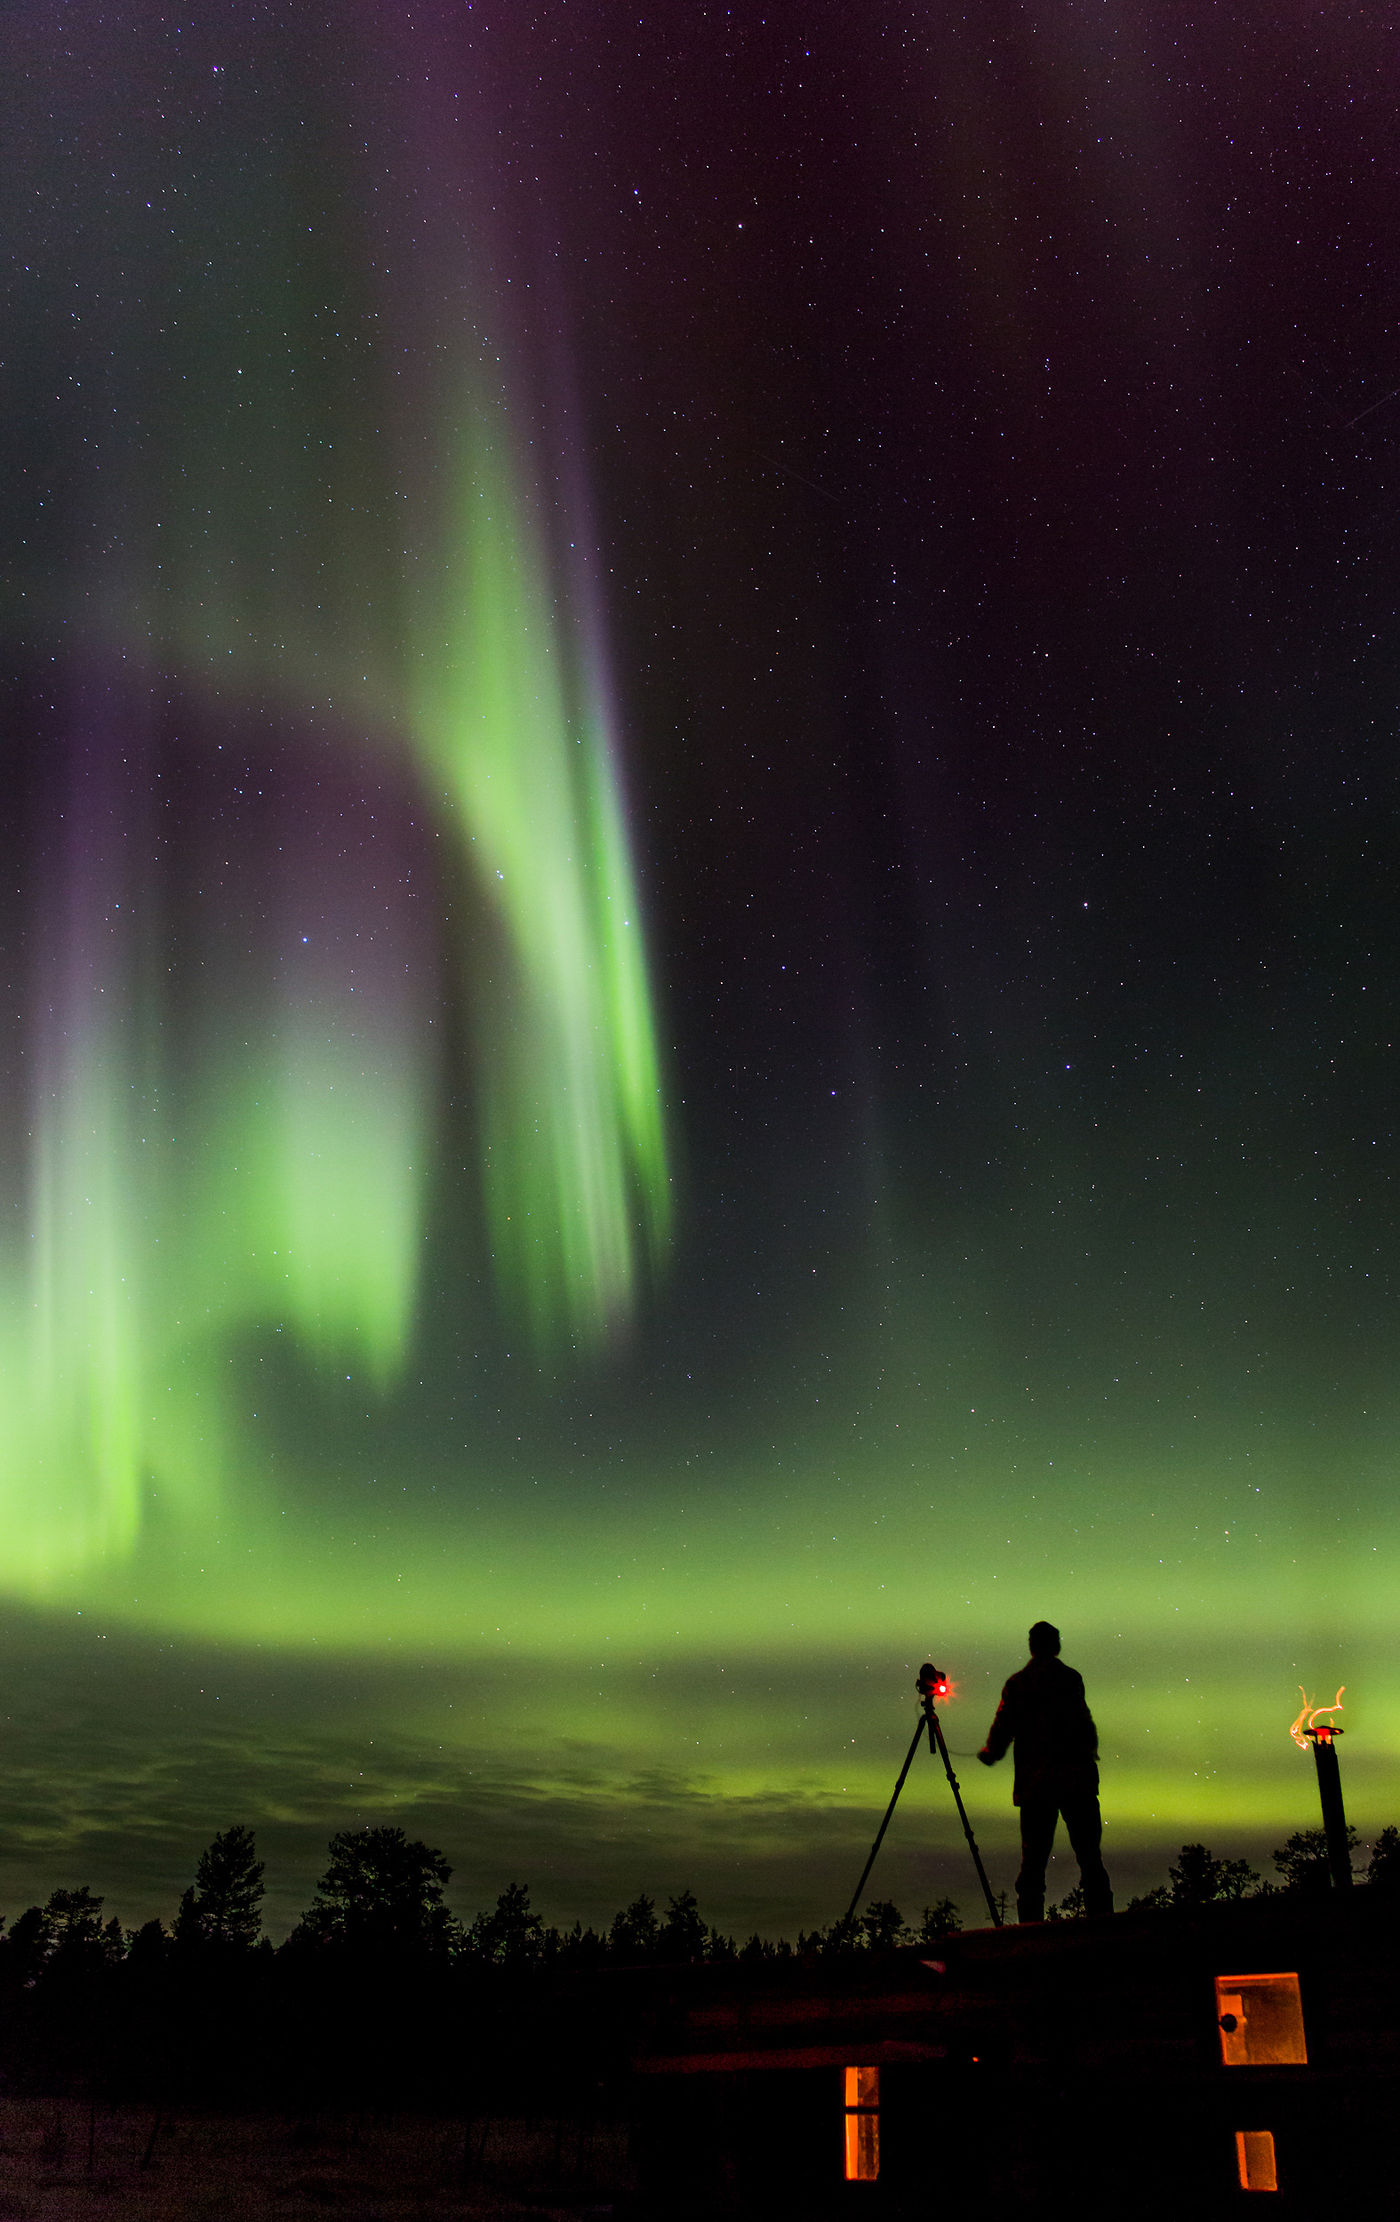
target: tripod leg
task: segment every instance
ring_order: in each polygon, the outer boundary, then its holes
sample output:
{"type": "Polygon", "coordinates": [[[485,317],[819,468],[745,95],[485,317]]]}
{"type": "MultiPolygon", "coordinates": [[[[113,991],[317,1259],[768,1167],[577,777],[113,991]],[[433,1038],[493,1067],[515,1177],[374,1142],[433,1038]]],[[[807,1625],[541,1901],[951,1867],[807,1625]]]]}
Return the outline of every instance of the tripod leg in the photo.
{"type": "Polygon", "coordinates": [[[996,1905],[964,1805],[941,1727],[930,1706],[928,1716],[930,1742],[941,1758],[993,1925],[998,1928],[1003,1925],[1000,1913],[996,1905]]]}
{"type": "Polygon", "coordinates": [[[839,1926],[842,1931],[849,1929],[858,1903],[874,1864],[923,1734],[922,1719],[917,1728],[878,1832],[846,1913],[839,1926]]]}

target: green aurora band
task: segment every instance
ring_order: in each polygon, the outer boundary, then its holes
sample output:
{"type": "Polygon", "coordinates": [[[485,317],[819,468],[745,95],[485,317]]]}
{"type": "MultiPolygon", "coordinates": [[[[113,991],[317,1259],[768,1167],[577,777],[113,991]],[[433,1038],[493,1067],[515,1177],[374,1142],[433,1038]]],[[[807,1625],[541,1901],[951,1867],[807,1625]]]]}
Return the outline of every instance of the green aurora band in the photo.
{"type": "MultiPolygon", "coordinates": [[[[85,832],[50,898],[63,965],[46,1007],[58,1009],[35,1117],[30,1209],[4,1269],[2,1575],[18,1594],[52,1598],[134,1550],[149,1501],[201,1532],[229,1518],[249,1449],[228,1404],[229,1346],[252,1330],[286,1331],[312,1369],[361,1372],[377,1394],[389,1392],[411,1354],[434,1162],[437,1059],[422,952],[395,913],[402,889],[367,883],[330,852],[340,919],[326,923],[326,856],[307,895],[292,869],[269,907],[283,946],[195,1020],[192,1072],[170,1071],[162,962],[144,927],[161,893],[130,861],[150,798],[139,792],[139,753],[98,737],[118,761],[74,807],[85,832]],[[320,931],[295,931],[314,911],[320,931]]],[[[639,896],[632,873],[599,652],[575,652],[500,425],[483,406],[464,465],[457,545],[443,551],[415,665],[408,754],[443,844],[477,886],[476,943],[454,952],[468,991],[478,983],[474,1073],[491,1255],[501,1297],[542,1349],[595,1346],[628,1318],[642,1274],[658,1265],[669,1221],[669,1185],[639,896]]],[[[230,968],[214,926],[200,961],[216,979],[230,968]]],[[[257,870],[226,841],[225,873],[257,870]]]]}
{"type": "Polygon", "coordinates": [[[504,454],[504,432],[479,447],[461,494],[460,563],[446,573],[441,636],[423,655],[415,724],[420,752],[458,817],[504,938],[506,980],[490,982],[482,1025],[482,1121],[492,1245],[502,1282],[544,1342],[562,1332],[592,1342],[631,1308],[641,1254],[655,1259],[670,1224],[658,1065],[639,910],[614,769],[606,705],[591,673],[573,667],[551,618],[544,563],[504,454]]]}

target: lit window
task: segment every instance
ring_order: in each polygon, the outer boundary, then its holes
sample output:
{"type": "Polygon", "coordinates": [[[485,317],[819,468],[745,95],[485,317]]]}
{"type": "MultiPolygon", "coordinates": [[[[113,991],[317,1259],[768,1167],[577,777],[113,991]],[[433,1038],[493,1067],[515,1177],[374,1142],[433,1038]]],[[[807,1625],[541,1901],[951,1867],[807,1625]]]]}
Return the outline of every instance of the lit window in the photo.
{"type": "Polygon", "coordinates": [[[846,2181],[875,2180],[879,2171],[879,2068],[874,2066],[853,2066],[844,2069],[844,2152],[846,2181]]]}
{"type": "Polygon", "coordinates": [[[1263,2130],[1235,2133],[1240,2187],[1252,2192],[1276,2192],[1278,2188],[1274,2140],[1271,2132],[1263,2130]]]}
{"type": "Polygon", "coordinates": [[[1307,2056],[1298,1979],[1295,1973],[1218,1976],[1215,1980],[1216,2008],[1224,2065],[1231,2066],[1306,2064],[1307,2056]]]}

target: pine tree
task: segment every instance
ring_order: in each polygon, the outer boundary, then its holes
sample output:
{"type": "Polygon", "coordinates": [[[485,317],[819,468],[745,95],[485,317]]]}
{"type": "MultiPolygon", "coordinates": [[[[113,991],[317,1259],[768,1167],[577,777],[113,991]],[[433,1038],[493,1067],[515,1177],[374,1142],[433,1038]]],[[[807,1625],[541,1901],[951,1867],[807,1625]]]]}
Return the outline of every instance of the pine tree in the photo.
{"type": "Polygon", "coordinates": [[[867,1949],[879,1951],[889,1950],[908,1944],[911,1940],[910,1933],[897,1906],[891,1901],[871,1901],[856,1924],[857,1936],[867,1949]]]}
{"type": "Polygon", "coordinates": [[[609,1931],[609,1951],[615,1959],[626,1961],[651,1959],[656,1955],[660,1931],[653,1901],[643,1892],[629,1907],[615,1915],[609,1931]]]}
{"type": "Polygon", "coordinates": [[[531,1910],[528,1885],[512,1883],[499,1895],[493,1912],[478,1914],[467,1933],[467,1945],[482,1958],[499,1964],[514,1965],[539,1960],[543,1947],[543,1925],[539,1916],[531,1910]]]}
{"type": "Polygon", "coordinates": [[[103,1947],[102,1897],[94,1895],[86,1885],[72,1890],[60,1889],[52,1893],[44,1908],[53,1953],[73,1956],[99,1951],[103,1947]]]}
{"type": "MultiPolygon", "coordinates": [[[[1288,1838],[1284,1846],[1275,1850],[1271,1856],[1287,1890],[1310,1894],[1326,1892],[1332,1886],[1326,1831],[1320,1827],[1296,1832],[1288,1838]]],[[[1355,1830],[1348,1826],[1348,1852],[1355,1851],[1358,1843],[1355,1830]]]]}
{"type": "Polygon", "coordinates": [[[452,1870],[442,1854],[420,1841],[408,1841],[400,1828],[380,1827],[339,1833],[329,1842],[330,1864],[295,1935],[297,1944],[336,1944],[374,1953],[446,1953],[461,1943],[461,1929],[444,1902],[443,1892],[452,1870]]]}
{"type": "Polygon", "coordinates": [[[921,1922],[916,1934],[916,1942],[928,1944],[938,1943],[961,1930],[962,1922],[958,1905],[950,1898],[944,1897],[935,1904],[924,1908],[921,1922]]]}
{"type": "Polygon", "coordinates": [[[661,1926],[659,1949],[663,1960],[677,1962],[698,1962],[705,1958],[707,1926],[699,1912],[695,1895],[687,1888],[669,1901],[666,1916],[661,1926]]]}
{"type": "Polygon", "coordinates": [[[1245,1860],[1218,1860],[1203,1844],[1182,1845],[1176,1864],[1167,1870],[1171,1879],[1171,1904],[1173,1909],[1189,1911],[1214,1903],[1234,1902],[1257,1891],[1260,1878],[1245,1860]]]}
{"type": "MultiPolygon", "coordinates": [[[[192,1911],[201,1938],[228,1947],[246,1949],[256,1944],[261,1928],[261,1903],[264,1893],[264,1864],[256,1858],[254,1831],[239,1824],[218,1833],[198,1861],[192,1911]]],[[[185,1917],[185,1905],[182,1899],[181,1920],[185,1917]]]]}
{"type": "Polygon", "coordinates": [[[1389,1891],[1400,1890],[1400,1831],[1393,1825],[1382,1830],[1373,1847],[1365,1878],[1368,1884],[1389,1891]]]}

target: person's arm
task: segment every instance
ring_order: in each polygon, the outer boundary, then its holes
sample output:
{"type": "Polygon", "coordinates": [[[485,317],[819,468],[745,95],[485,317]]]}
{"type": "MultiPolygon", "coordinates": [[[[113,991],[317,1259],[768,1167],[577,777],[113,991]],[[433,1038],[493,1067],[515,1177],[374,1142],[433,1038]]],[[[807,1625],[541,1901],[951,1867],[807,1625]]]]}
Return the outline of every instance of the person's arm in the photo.
{"type": "Polygon", "coordinates": [[[1088,1705],[1082,1677],[1075,1671],[1074,1676],[1076,1687],[1079,1738],[1085,1755],[1096,1761],[1098,1756],[1098,1732],[1088,1705]]]}
{"type": "Polygon", "coordinates": [[[1014,1704],[1009,1683],[1004,1689],[995,1717],[985,1743],[978,1755],[979,1760],[990,1767],[1004,1756],[1015,1736],[1014,1704]]]}

